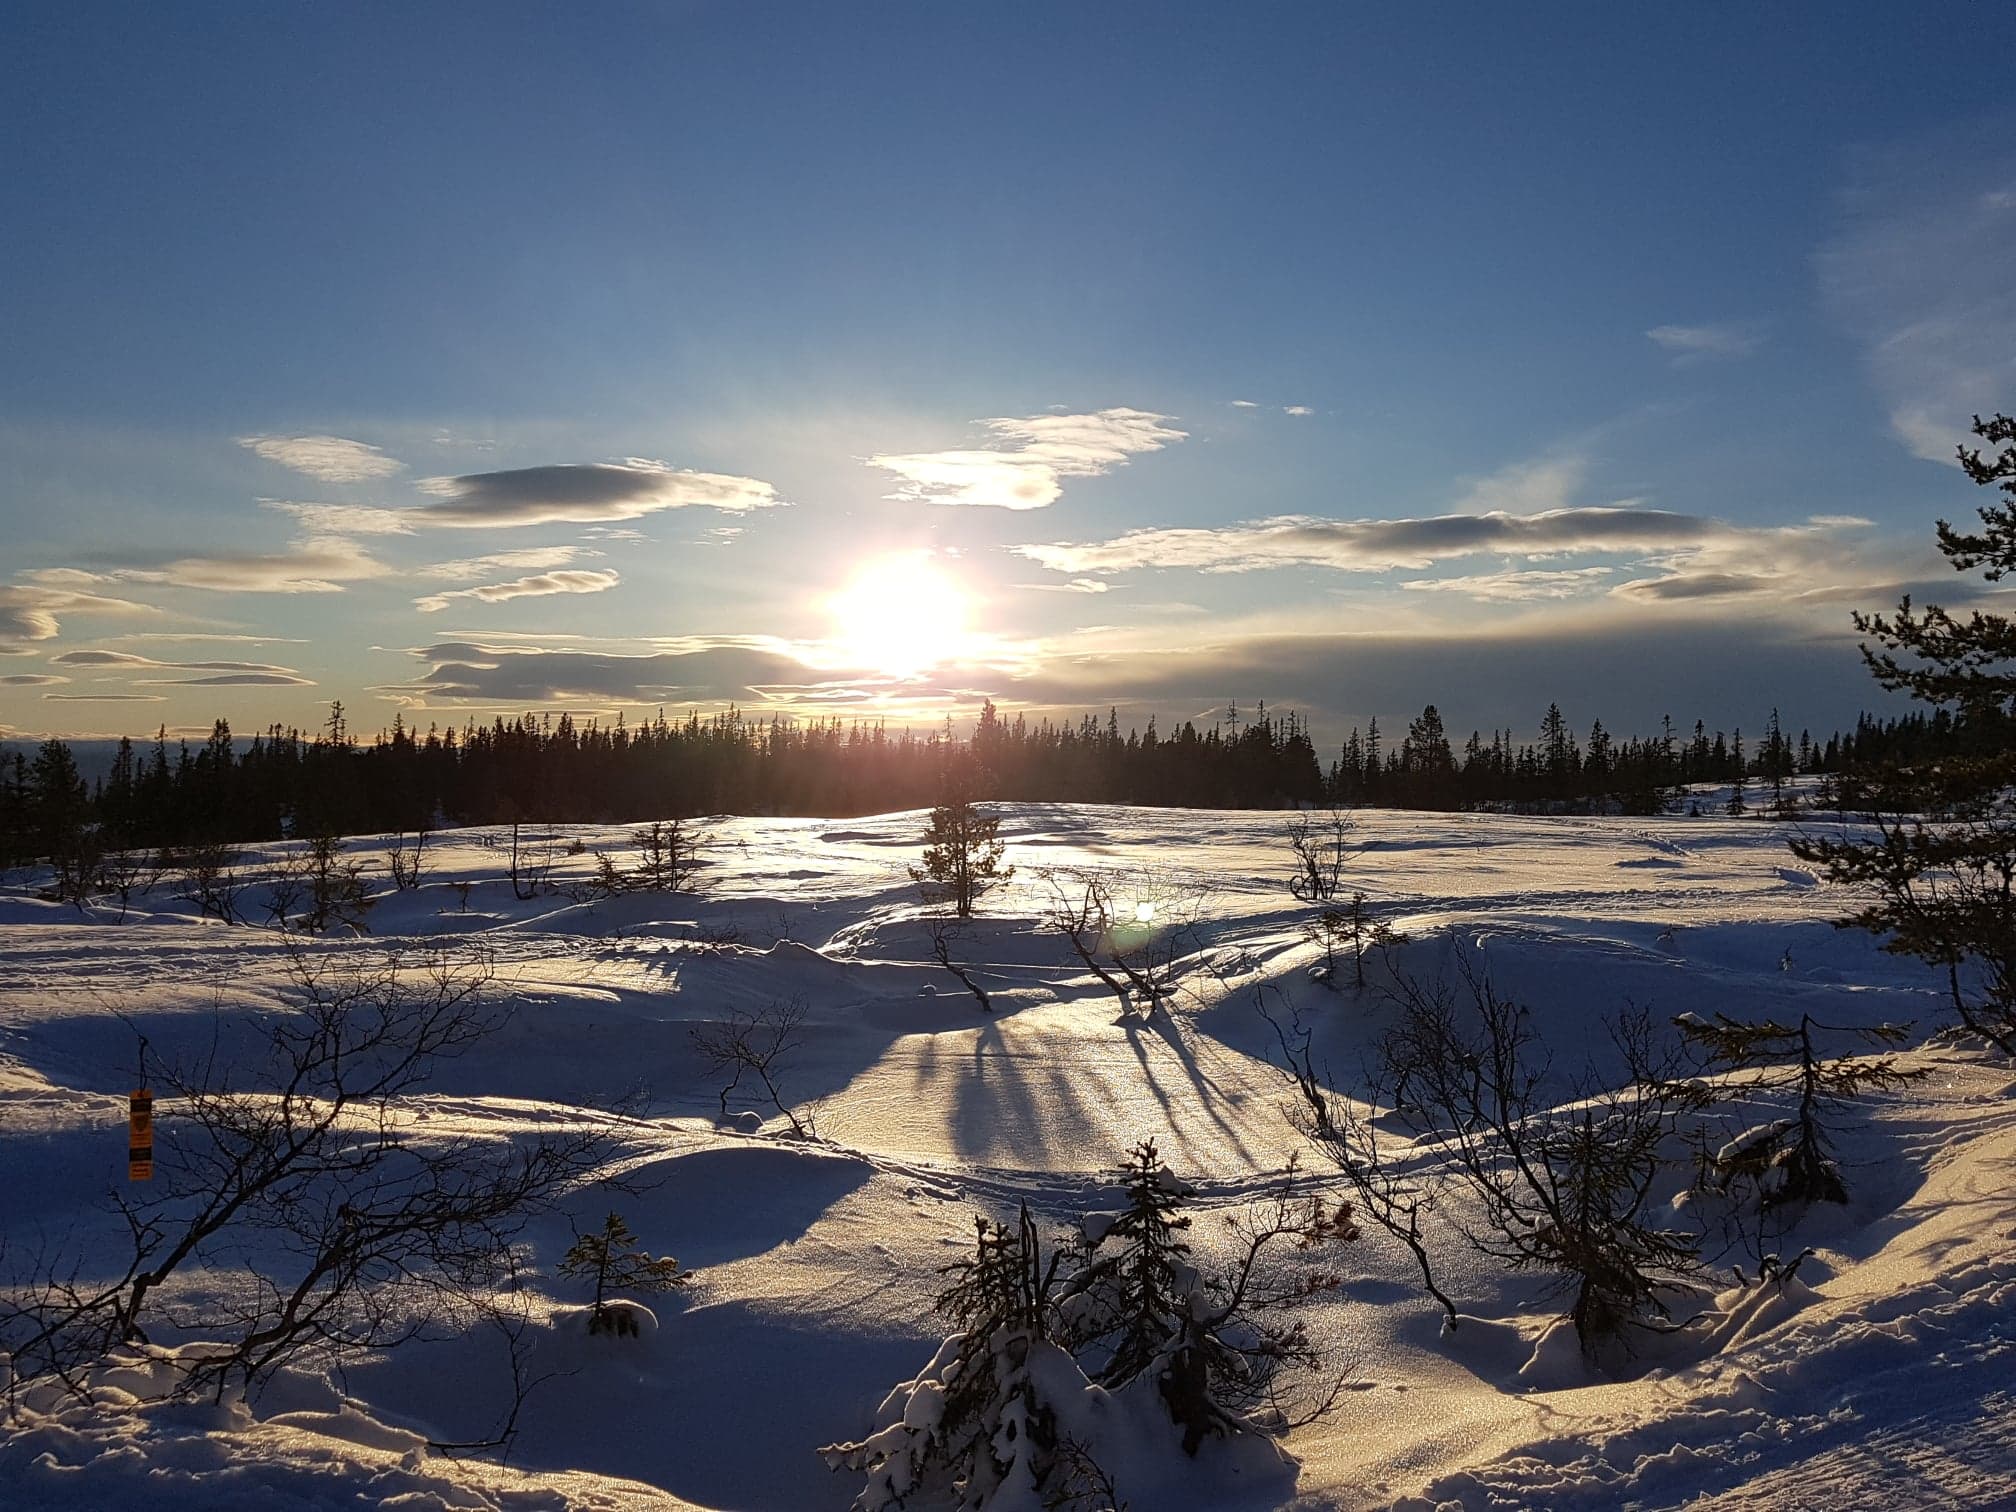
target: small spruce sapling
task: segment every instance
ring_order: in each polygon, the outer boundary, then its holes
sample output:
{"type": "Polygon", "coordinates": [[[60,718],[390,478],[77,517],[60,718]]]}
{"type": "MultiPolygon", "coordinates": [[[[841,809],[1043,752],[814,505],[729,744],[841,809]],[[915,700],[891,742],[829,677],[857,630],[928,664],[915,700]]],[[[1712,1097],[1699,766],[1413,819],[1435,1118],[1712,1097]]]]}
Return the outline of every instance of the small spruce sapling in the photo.
{"type": "Polygon", "coordinates": [[[1109,1350],[1097,1381],[1115,1391],[1142,1380],[1154,1382],[1186,1455],[1194,1456],[1207,1438],[1232,1436],[1310,1421],[1331,1410],[1342,1381],[1311,1393],[1285,1391],[1283,1377],[1320,1368],[1323,1351],[1292,1312],[1338,1289],[1340,1276],[1277,1262],[1282,1247],[1300,1254],[1360,1237],[1349,1207],[1310,1194],[1294,1161],[1259,1214],[1228,1219],[1234,1257],[1227,1271],[1201,1274],[1182,1235],[1192,1221],[1178,1210],[1194,1194],[1167,1169],[1151,1141],[1135,1147],[1121,1171],[1129,1205],[1119,1216],[1084,1227],[1081,1267],[1066,1292],[1092,1302],[1080,1340],[1109,1350]]]}
{"type": "Polygon", "coordinates": [[[925,846],[921,865],[909,868],[912,880],[920,884],[926,901],[950,903],[956,918],[970,918],[984,895],[1011,879],[1015,868],[1001,864],[1005,847],[998,837],[999,817],[973,803],[963,782],[949,780],[947,798],[934,809],[923,839],[925,846]]]}
{"type": "Polygon", "coordinates": [[[1747,1179],[1757,1184],[1763,1208],[1817,1201],[1846,1203],[1848,1193],[1829,1151],[1825,1114],[1864,1093],[1899,1088],[1924,1075],[1924,1070],[1901,1070],[1892,1058],[1822,1057],[1815,1048],[1814,1032],[1855,1037],[1868,1046],[1895,1048],[1905,1043],[1911,1026],[1884,1023],[1865,1027],[1828,1026],[1803,1013],[1796,1027],[1769,1021],[1748,1024],[1718,1013],[1711,1022],[1689,1012],[1673,1020],[1688,1042],[1714,1069],[1757,1071],[1741,1090],[1795,1089],[1799,1099],[1795,1116],[1750,1130],[1710,1158],[1708,1167],[1724,1191],[1733,1180],[1747,1179]]]}
{"type": "Polygon", "coordinates": [[[689,1283],[691,1276],[672,1256],[655,1257],[644,1251],[620,1214],[611,1211],[600,1230],[580,1235],[558,1263],[559,1274],[574,1279],[592,1278],[595,1287],[588,1333],[634,1336],[638,1329],[633,1313],[609,1306],[614,1292],[666,1293],[689,1283]]]}
{"type": "Polygon", "coordinates": [[[1364,961],[1368,951],[1386,949],[1405,943],[1407,937],[1371,913],[1364,892],[1355,890],[1347,903],[1327,902],[1303,927],[1304,937],[1324,950],[1325,959],[1319,978],[1334,990],[1337,984],[1338,955],[1348,952],[1352,963],[1355,989],[1362,991],[1366,985],[1364,961]]]}

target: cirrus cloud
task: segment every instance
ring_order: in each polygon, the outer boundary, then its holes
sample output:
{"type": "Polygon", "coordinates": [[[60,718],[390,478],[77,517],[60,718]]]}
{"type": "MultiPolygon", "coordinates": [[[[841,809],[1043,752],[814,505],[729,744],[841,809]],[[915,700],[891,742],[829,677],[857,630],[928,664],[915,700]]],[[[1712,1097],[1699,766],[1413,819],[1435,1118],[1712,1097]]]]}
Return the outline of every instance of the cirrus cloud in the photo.
{"type": "Polygon", "coordinates": [[[1816,259],[1823,300],[1833,316],[1864,344],[1870,379],[1885,404],[1895,436],[1917,457],[1952,465],[1959,445],[1972,443],[1966,420],[2016,404],[2016,281],[2016,152],[1987,149],[1972,135],[1863,155],[1854,184],[1842,197],[1844,227],[1816,259]],[[1969,182],[1983,187],[1976,193],[1955,192],[1969,182]]]}
{"type": "Polygon", "coordinates": [[[222,592],[275,593],[333,593],[342,591],[342,583],[385,576],[389,569],[349,539],[313,536],[293,543],[283,552],[164,557],[166,553],[127,557],[105,567],[91,570],[73,568],[45,569],[30,575],[37,583],[64,588],[115,583],[139,583],[222,592]]]}
{"type": "Polygon", "coordinates": [[[1749,355],[1761,346],[1764,338],[1761,330],[1755,325],[1740,321],[1696,325],[1665,324],[1645,331],[1647,339],[1672,355],[1676,366],[1717,359],[1731,359],[1749,355]]]}
{"type": "Polygon", "coordinates": [[[570,545],[509,550],[471,558],[438,562],[414,569],[416,575],[433,580],[457,582],[471,580],[501,571],[537,571],[566,567],[582,555],[598,556],[602,553],[570,545]]]}

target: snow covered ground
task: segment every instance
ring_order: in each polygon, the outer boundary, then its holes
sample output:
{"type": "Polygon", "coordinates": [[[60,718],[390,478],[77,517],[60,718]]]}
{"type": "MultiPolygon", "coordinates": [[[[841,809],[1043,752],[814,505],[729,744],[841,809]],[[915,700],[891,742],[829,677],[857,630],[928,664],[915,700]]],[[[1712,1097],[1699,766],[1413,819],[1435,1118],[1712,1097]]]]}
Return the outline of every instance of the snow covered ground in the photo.
{"type": "MultiPolygon", "coordinates": [[[[480,1334],[410,1344],[330,1377],[286,1371],[249,1402],[163,1403],[145,1367],[107,1374],[89,1404],[30,1391],[0,1428],[0,1504],[10,1508],[311,1506],[841,1509],[858,1488],[813,1451],[864,1434],[885,1391],[922,1368],[945,1330],[931,1312],[941,1267],[969,1246],[974,1212],[1003,1216],[1024,1200],[1049,1224],[1112,1203],[1111,1168],[1149,1136],[1211,1214],[1243,1211],[1298,1146],[1259,989],[1315,1027],[1319,1056],[1346,1094],[1395,1010],[1378,989],[1331,991],[1311,978],[1278,815],[1029,804],[1001,809],[1015,879],[948,942],[993,1000],[990,1014],[938,963],[912,881],[924,816],[713,822],[705,896],[513,897],[506,834],[475,829],[430,837],[421,888],[379,895],[368,936],[315,943],[330,958],[447,941],[488,948],[515,1013],[506,1029],[441,1071],[404,1110],[419,1128],[552,1129],[622,1102],[631,1192],[588,1186],[528,1233],[540,1363],[558,1374],[529,1397],[507,1467],[426,1448],[489,1434],[510,1395],[500,1358],[480,1334]],[[1150,931],[1190,922],[1176,997],[1148,1017],[1126,1013],[1041,921],[1054,868],[1105,868],[1150,931]],[[581,1286],[553,1274],[573,1232],[615,1206],[646,1245],[699,1271],[640,1340],[588,1340],[580,1331],[581,1286]],[[781,1118],[723,1120],[690,1031],[793,999],[805,1004],[804,1045],[783,1071],[787,1098],[814,1108],[819,1143],[778,1139],[781,1118]]],[[[1405,1251],[1374,1228],[1341,1255],[1347,1285],[1312,1314],[1312,1329],[1354,1377],[1338,1411],[1286,1439],[1302,1470],[1292,1498],[1241,1499],[1210,1477],[1118,1486],[1136,1512],[1221,1508],[1991,1507],[2016,1502],[2016,1089],[2007,1066],[1943,1039],[1939,981],[1828,921],[1845,906],[1785,851],[1786,826],[1754,819],[1510,817],[1366,811],[1346,876],[1407,939],[1394,962],[1429,975],[1465,956],[1525,1004],[1564,1065],[1600,1041],[1600,1017],[1630,1001],[1655,1012],[1919,1024],[1905,1061],[1927,1077],[1862,1104],[1839,1138],[1851,1203],[1809,1212],[1776,1247],[1816,1251],[1782,1293],[1726,1292],[1721,1312],[1617,1380],[1565,1358],[1541,1278],[1506,1276],[1442,1233],[1437,1250],[1466,1324],[1446,1335],[1405,1251]]],[[[103,1197],[120,1177],[137,1031],[156,1056],[190,1052],[285,1008],[287,953],[274,931],[205,921],[162,889],[115,922],[35,899],[18,873],[0,896],[0,1213],[10,1264],[50,1243],[108,1265],[118,1234],[103,1197]]],[[[556,835],[554,880],[579,883],[633,832],[585,828],[556,835]]],[[[1714,1242],[1720,1286],[1754,1262],[1714,1242]]],[[[349,841],[352,854],[381,858],[383,837],[349,841]]]]}

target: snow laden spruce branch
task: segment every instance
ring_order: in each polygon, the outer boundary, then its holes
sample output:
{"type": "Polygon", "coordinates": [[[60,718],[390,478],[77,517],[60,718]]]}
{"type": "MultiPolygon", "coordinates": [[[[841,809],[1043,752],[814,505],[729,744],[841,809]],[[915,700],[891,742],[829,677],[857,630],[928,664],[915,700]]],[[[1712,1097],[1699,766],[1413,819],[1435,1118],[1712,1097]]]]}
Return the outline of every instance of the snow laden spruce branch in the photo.
{"type": "Polygon", "coordinates": [[[1025,1203],[1010,1223],[975,1217],[972,1254],[947,1267],[936,1311],[953,1329],[918,1376],[890,1391],[867,1438],[822,1449],[830,1467],[864,1474],[856,1512],[881,1512],[948,1499],[964,1512],[1034,1512],[1046,1508],[1112,1509],[1135,1478],[1159,1479],[1216,1443],[1255,1476],[1291,1466],[1269,1437],[1332,1410],[1346,1378],[1324,1372],[1324,1352],[1295,1314],[1342,1284],[1321,1262],[1329,1251],[1358,1237],[1350,1210],[1321,1195],[1292,1165],[1258,1209],[1225,1219],[1228,1261],[1206,1271],[1186,1238],[1196,1220],[1184,1210],[1195,1196],[1164,1164],[1152,1140],[1135,1147],[1119,1172],[1124,1207],[1090,1216],[1047,1242],[1025,1203]]]}
{"type": "Polygon", "coordinates": [[[521,1390],[528,1316],[520,1286],[525,1225],[595,1172],[615,1133],[593,1118],[556,1130],[485,1130],[417,1121],[409,1101],[440,1067],[498,1033],[510,1016],[482,953],[387,954],[364,966],[291,938],[285,948],[291,1001],[254,1024],[263,1044],[248,1058],[235,1045],[245,1026],[220,1020],[207,1050],[148,1059],[148,1078],[156,1089],[158,1183],[143,1196],[110,1195],[118,1239],[88,1246],[56,1238],[40,1246],[0,1294],[0,1338],[12,1391],[41,1380],[83,1393],[96,1367],[118,1356],[148,1354],[171,1373],[173,1393],[217,1398],[250,1388],[284,1367],[338,1364],[371,1352],[489,1322],[505,1337],[521,1390]]]}

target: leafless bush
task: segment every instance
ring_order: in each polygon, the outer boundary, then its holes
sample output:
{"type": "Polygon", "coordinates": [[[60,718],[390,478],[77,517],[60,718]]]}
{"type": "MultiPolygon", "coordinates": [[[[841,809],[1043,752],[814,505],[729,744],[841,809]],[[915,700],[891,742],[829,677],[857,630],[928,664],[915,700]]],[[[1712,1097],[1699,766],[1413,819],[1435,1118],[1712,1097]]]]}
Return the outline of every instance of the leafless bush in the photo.
{"type": "Polygon", "coordinates": [[[1334,806],[1319,814],[1301,810],[1288,821],[1286,837],[1296,865],[1289,883],[1291,893],[1300,901],[1322,903],[1334,898],[1341,889],[1343,866],[1362,852],[1363,847],[1351,844],[1352,819],[1346,810],[1334,806]]]}
{"type": "MultiPolygon", "coordinates": [[[[1471,1201],[1444,1209],[1476,1251],[1515,1270],[1545,1272],[1571,1299],[1568,1310],[1585,1353],[1593,1357],[1614,1341],[1628,1349],[1632,1329],[1666,1327],[1669,1297],[1700,1269],[1697,1236],[1657,1226],[1647,1210],[1679,1112],[1701,1107],[1701,1090],[1677,1076],[1677,1053],[1658,1044],[1648,1014],[1630,1009],[1611,1020],[1609,1035],[1631,1078],[1623,1087],[1606,1088],[1591,1069],[1578,1078],[1559,1107],[1542,1094],[1550,1070],[1525,1008],[1499,994],[1487,976],[1459,956],[1460,993],[1446,984],[1396,976],[1392,993],[1402,1018],[1385,1045],[1382,1089],[1419,1139],[1442,1156],[1437,1178],[1460,1186],[1471,1201]]],[[[1371,1160],[1371,1147],[1361,1146],[1357,1159],[1371,1160]]]]}
{"type": "Polygon", "coordinates": [[[1062,935],[1076,957],[1118,1000],[1123,1010],[1147,1014],[1175,992],[1179,964],[1200,947],[1205,891],[1170,875],[1148,871],[1057,870],[1043,873],[1053,900],[1043,916],[1045,924],[1062,935]]]}
{"type": "Polygon", "coordinates": [[[275,871],[268,894],[267,913],[273,927],[319,934],[338,924],[358,933],[367,932],[366,918],[374,900],[362,860],[345,857],[335,836],[314,836],[302,851],[288,859],[275,871]]]}
{"type": "Polygon", "coordinates": [[[295,1002],[267,1025],[265,1054],[241,1074],[218,1053],[155,1067],[159,1184],[143,1198],[114,1197],[128,1237],[109,1269],[95,1254],[88,1272],[51,1254],[0,1298],[0,1341],[16,1383],[52,1377],[80,1390],[87,1368],[169,1320],[180,1337],[212,1346],[178,1356],[179,1392],[210,1395],[257,1380],[283,1365],[334,1361],[404,1341],[479,1313],[514,1276],[514,1247],[525,1220],[588,1171],[598,1136],[590,1132],[514,1141],[412,1123],[403,1105],[441,1061],[463,1053],[501,1027],[509,1009],[491,997],[488,960],[435,955],[414,963],[395,953],[366,968],[337,967],[302,944],[288,955],[295,1002]],[[170,1284],[200,1266],[209,1280],[237,1278],[212,1300],[169,1307],[170,1284]]]}
{"type": "Polygon", "coordinates": [[[100,882],[106,896],[117,901],[117,922],[124,923],[135,895],[146,896],[160,882],[161,872],[154,859],[141,849],[123,849],[106,853],[99,870],[100,882]]]}
{"type": "Polygon", "coordinates": [[[1454,1301],[1441,1288],[1435,1276],[1425,1224],[1436,1194],[1435,1184],[1410,1174],[1383,1141],[1373,1120],[1361,1116],[1350,1100],[1332,1091],[1328,1075],[1315,1065],[1311,1034],[1282,999],[1277,1008],[1270,1009],[1263,992],[1260,1009],[1277,1036],[1282,1067],[1296,1087],[1296,1099],[1287,1109],[1290,1121],[1344,1179],[1356,1199],[1358,1209],[1408,1250],[1420,1273],[1424,1288],[1442,1308],[1451,1331],[1459,1325],[1454,1301]]]}
{"type": "Polygon", "coordinates": [[[553,846],[550,835],[536,852],[528,851],[521,843],[521,824],[514,819],[512,825],[508,876],[512,886],[514,897],[521,901],[528,901],[555,891],[550,875],[554,864],[553,846]]]}
{"type": "Polygon", "coordinates": [[[234,848],[222,843],[205,843],[189,847],[178,854],[164,854],[164,869],[179,869],[182,874],[180,898],[196,905],[203,916],[216,918],[227,924],[244,923],[238,904],[248,881],[239,869],[240,855],[234,848]]]}
{"type": "Polygon", "coordinates": [[[107,886],[106,869],[107,859],[102,841],[96,830],[87,826],[73,825],[51,840],[49,855],[51,873],[49,885],[40,893],[48,901],[68,903],[82,913],[87,911],[93,898],[104,892],[107,886]]]}
{"type": "Polygon", "coordinates": [[[692,1043],[710,1072],[731,1074],[719,1093],[720,1115],[724,1122],[730,1115],[730,1103],[747,1077],[761,1087],[762,1098],[787,1120],[793,1138],[806,1139],[816,1137],[812,1110],[791,1105],[782,1093],[783,1064],[803,1045],[799,1033],[808,1012],[802,998],[772,1004],[754,1013],[736,1009],[725,1022],[695,1027],[691,1032],[692,1043]]]}
{"type": "Polygon", "coordinates": [[[948,922],[940,917],[929,920],[929,931],[934,959],[947,971],[956,977],[975,998],[982,1012],[992,1012],[990,995],[976,981],[968,968],[958,963],[953,957],[951,946],[954,930],[948,922]]]}
{"type": "Polygon", "coordinates": [[[418,887],[421,879],[424,851],[428,831],[423,828],[416,832],[412,845],[408,848],[404,832],[397,834],[386,856],[388,870],[395,891],[407,891],[418,887]]]}

